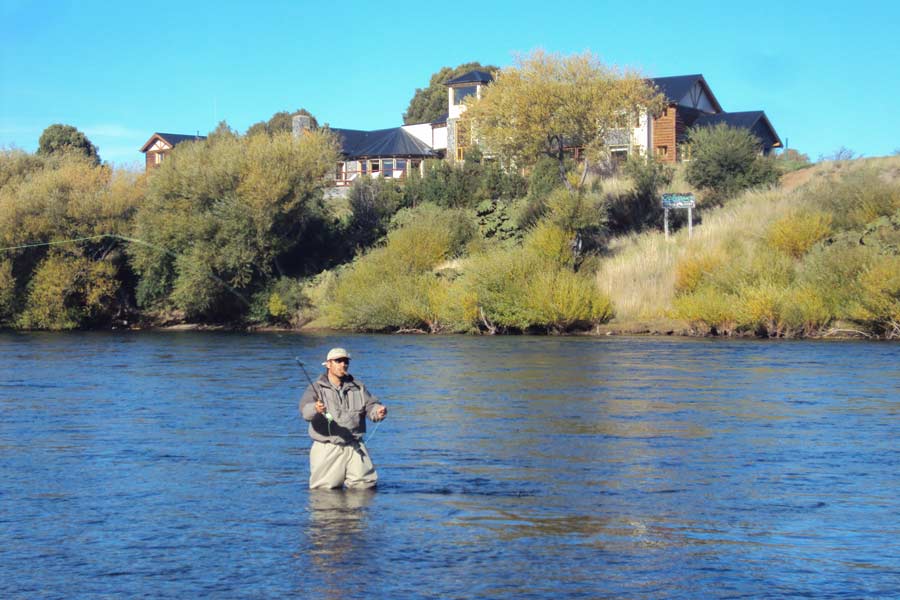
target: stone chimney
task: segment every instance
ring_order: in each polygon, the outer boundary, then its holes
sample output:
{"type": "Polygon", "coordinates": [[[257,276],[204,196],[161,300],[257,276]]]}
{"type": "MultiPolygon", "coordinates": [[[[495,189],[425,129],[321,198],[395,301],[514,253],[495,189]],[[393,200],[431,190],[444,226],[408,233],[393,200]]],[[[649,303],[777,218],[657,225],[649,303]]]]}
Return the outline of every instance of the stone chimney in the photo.
{"type": "Polygon", "coordinates": [[[311,129],[311,120],[309,116],[303,115],[296,115],[292,117],[292,133],[293,137],[298,138],[303,132],[311,129]]]}

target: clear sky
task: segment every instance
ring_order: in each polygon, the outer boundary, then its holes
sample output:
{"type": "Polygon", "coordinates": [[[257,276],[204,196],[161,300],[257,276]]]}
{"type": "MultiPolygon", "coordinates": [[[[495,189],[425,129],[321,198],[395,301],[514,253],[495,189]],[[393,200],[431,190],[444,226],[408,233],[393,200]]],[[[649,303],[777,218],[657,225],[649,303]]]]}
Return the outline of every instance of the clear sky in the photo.
{"type": "Polygon", "coordinates": [[[143,161],[138,149],[155,132],[206,134],[222,119],[239,132],[279,111],[306,108],[321,122],[344,128],[374,129],[398,126],[416,87],[426,87],[432,72],[470,61],[509,67],[516,56],[537,48],[567,54],[591,51],[608,64],[637,68],[649,77],[702,73],[725,111],[764,110],[782,139],[814,160],[843,146],[865,156],[889,155],[900,149],[897,103],[900,99],[900,3],[890,0],[711,2],[504,1],[394,2],[229,2],[28,1],[0,0],[0,147],[35,151],[42,129],[53,123],[71,124],[85,132],[98,147],[103,160],[126,166],[143,161]]]}

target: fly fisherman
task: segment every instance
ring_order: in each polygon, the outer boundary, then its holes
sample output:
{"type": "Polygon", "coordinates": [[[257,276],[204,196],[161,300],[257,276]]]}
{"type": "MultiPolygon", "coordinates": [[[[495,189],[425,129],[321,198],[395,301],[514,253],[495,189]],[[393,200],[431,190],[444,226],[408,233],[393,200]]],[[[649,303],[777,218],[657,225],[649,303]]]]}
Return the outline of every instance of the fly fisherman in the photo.
{"type": "Polygon", "coordinates": [[[333,348],[328,353],[324,365],[326,372],[307,387],[300,401],[300,411],[303,418],[309,422],[308,432],[313,441],[310,451],[310,488],[335,488],[362,489],[375,487],[377,474],[362,439],[366,429],[366,416],[375,423],[383,420],[387,414],[387,409],[348,373],[350,356],[344,348],[333,348]]]}

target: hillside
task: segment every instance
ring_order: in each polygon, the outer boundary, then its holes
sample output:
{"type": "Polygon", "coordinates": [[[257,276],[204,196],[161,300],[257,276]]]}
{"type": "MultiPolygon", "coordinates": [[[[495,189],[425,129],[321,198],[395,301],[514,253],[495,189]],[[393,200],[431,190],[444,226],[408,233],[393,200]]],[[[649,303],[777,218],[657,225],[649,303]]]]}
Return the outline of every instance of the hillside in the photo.
{"type": "Polygon", "coordinates": [[[900,156],[818,164],[783,176],[780,185],[771,189],[748,192],[719,208],[699,212],[702,222],[695,226],[692,240],[683,229],[666,241],[661,231],[614,239],[597,273],[598,287],[611,298],[616,314],[605,330],[624,332],[655,332],[825,336],[839,334],[896,337],[900,311],[900,258],[900,156]]]}

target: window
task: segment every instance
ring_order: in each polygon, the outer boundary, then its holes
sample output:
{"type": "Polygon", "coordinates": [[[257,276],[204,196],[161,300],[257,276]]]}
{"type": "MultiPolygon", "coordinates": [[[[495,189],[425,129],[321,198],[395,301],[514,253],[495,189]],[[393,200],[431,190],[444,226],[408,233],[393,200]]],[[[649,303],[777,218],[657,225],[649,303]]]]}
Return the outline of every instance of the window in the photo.
{"type": "Polygon", "coordinates": [[[662,145],[664,146],[657,146],[655,149],[655,153],[657,158],[668,158],[668,146],[662,145]]]}
{"type": "Polygon", "coordinates": [[[466,98],[477,94],[477,86],[467,86],[465,87],[453,88],[454,105],[461,105],[466,98]]]}
{"type": "Polygon", "coordinates": [[[154,164],[158,165],[162,163],[163,157],[163,153],[161,152],[155,152],[154,155],[154,164]]]}
{"type": "Polygon", "coordinates": [[[383,169],[382,173],[384,177],[389,178],[393,177],[394,168],[393,170],[394,163],[393,159],[382,159],[382,163],[383,169]]]}
{"type": "Polygon", "coordinates": [[[406,175],[407,163],[407,159],[395,159],[395,177],[405,177],[406,175]]]}
{"type": "Polygon", "coordinates": [[[470,134],[467,125],[458,122],[456,128],[456,159],[460,161],[464,160],[466,150],[470,144],[470,134]]]}

